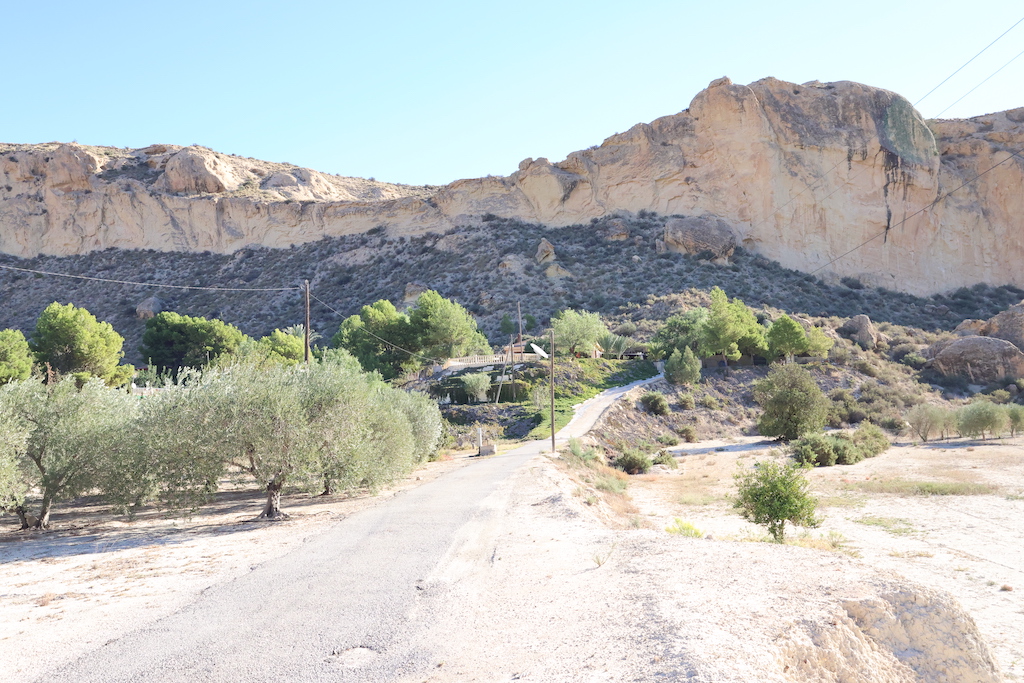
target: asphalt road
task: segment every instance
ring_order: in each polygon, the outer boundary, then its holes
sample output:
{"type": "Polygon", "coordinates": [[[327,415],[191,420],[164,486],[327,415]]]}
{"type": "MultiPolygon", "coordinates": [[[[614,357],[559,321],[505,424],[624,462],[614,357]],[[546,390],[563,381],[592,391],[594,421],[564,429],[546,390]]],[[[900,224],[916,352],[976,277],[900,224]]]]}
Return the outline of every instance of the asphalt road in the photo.
{"type": "MultiPolygon", "coordinates": [[[[208,589],[198,600],[178,612],[104,646],[39,679],[51,682],[165,682],[216,683],[224,681],[390,681],[437,667],[429,651],[407,645],[428,627],[438,610],[444,610],[444,583],[429,579],[458,544],[472,543],[473,530],[486,527],[488,517],[501,514],[501,505],[494,502],[510,475],[533,457],[550,448],[550,441],[536,441],[497,456],[479,459],[440,478],[404,492],[384,503],[350,516],[286,555],[255,566],[243,577],[208,589]]],[[[612,389],[582,405],[573,421],[558,434],[561,440],[587,432],[603,410],[628,388],[612,389]]]]}

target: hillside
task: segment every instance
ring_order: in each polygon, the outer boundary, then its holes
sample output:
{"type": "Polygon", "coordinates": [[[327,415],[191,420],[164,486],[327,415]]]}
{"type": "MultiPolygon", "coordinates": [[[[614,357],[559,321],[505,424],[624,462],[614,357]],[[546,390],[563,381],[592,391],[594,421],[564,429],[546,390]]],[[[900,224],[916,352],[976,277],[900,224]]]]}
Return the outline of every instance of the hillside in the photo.
{"type": "Polygon", "coordinates": [[[794,84],[771,78],[740,86],[723,77],[698,94],[684,111],[636,126],[553,164],[545,158],[524,160],[509,176],[459,180],[443,187],[414,187],[336,176],[294,166],[222,154],[199,146],[156,145],[133,150],[72,144],[0,145],[0,252],[20,256],[82,254],[112,248],[232,254],[255,245],[283,248],[382,229],[392,238],[436,235],[480,225],[487,215],[542,225],[551,231],[617,215],[650,212],[716,221],[743,249],[797,270],[818,272],[832,282],[848,276],[899,291],[928,295],[978,283],[1024,285],[1018,264],[1024,256],[1021,236],[1024,195],[1006,190],[1024,184],[1024,108],[962,120],[925,121],[906,99],[892,92],[852,82],[794,84]]]}
{"type": "Polygon", "coordinates": [[[865,312],[874,320],[935,330],[950,330],[966,318],[986,318],[1022,299],[1024,292],[1012,286],[992,287],[982,285],[928,298],[866,287],[853,278],[834,286],[738,248],[727,260],[711,261],[709,253],[658,252],[668,218],[644,213],[644,218],[597,220],[589,224],[554,228],[491,217],[477,226],[439,235],[394,238],[383,231],[323,239],[288,249],[246,248],[231,254],[165,252],[113,249],[70,257],[42,256],[26,260],[0,255],[0,265],[117,280],[140,281],[154,286],[136,286],[46,276],[0,269],[0,291],[4,292],[0,328],[15,327],[30,332],[40,311],[52,300],[84,306],[126,336],[126,358],[143,364],[136,352],[145,322],[136,316],[136,306],[154,294],[163,301],[164,310],[223,319],[256,336],[303,321],[300,291],[210,291],[159,289],[157,284],[253,288],[296,287],[309,278],[314,295],[341,314],[313,301],[312,327],[330,338],[344,317],[382,297],[401,305],[407,293],[416,294],[420,287],[433,288],[467,306],[494,343],[500,340],[498,325],[504,313],[515,315],[516,301],[543,326],[554,312],[566,307],[583,307],[611,317],[640,323],[641,337],[655,329],[643,320],[663,320],[684,302],[699,300],[699,294],[685,294],[690,287],[705,290],[717,285],[754,307],[769,306],[815,316],[850,316],[865,312]],[[555,251],[541,264],[536,257],[541,239],[549,239],[555,251]]]}

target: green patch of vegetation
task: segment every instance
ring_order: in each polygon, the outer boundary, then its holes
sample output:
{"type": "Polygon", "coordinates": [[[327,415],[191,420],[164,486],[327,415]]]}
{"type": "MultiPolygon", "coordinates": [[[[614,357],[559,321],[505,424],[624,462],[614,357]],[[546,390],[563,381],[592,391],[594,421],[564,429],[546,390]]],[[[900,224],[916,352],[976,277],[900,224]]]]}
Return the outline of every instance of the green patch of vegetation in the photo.
{"type": "Polygon", "coordinates": [[[656,465],[663,465],[671,469],[678,469],[678,463],[673,455],[662,449],[652,461],[656,465]]]}
{"type": "Polygon", "coordinates": [[[920,495],[924,496],[939,495],[945,496],[950,495],[954,496],[987,495],[997,493],[998,487],[984,483],[966,482],[919,481],[899,479],[876,479],[848,484],[847,488],[858,490],[870,493],[883,493],[901,496],[909,496],[920,495]]]}
{"type": "MultiPolygon", "coordinates": [[[[626,385],[638,380],[647,379],[659,373],[652,362],[641,360],[622,360],[560,358],[555,360],[555,427],[556,431],[569,423],[574,413],[573,406],[595,396],[606,389],[626,385]]],[[[540,439],[549,436],[551,428],[550,409],[546,406],[538,411],[539,423],[526,437],[532,439],[540,439]]],[[[547,378],[542,376],[536,380],[537,385],[546,384],[547,378]]]]}
{"type": "Polygon", "coordinates": [[[636,449],[628,449],[614,461],[614,466],[629,474],[644,474],[649,471],[653,464],[651,458],[646,454],[636,449]]]}
{"type": "Polygon", "coordinates": [[[694,525],[679,518],[675,518],[672,524],[664,529],[670,534],[693,538],[703,538],[704,532],[694,525]]]}
{"type": "Polygon", "coordinates": [[[892,535],[897,536],[905,536],[919,531],[907,520],[899,518],[872,516],[866,516],[853,521],[863,525],[879,527],[883,529],[892,535]]]}
{"type": "Polygon", "coordinates": [[[666,446],[675,446],[679,444],[679,439],[676,435],[667,433],[658,436],[656,440],[657,440],[659,444],[666,446]]]}

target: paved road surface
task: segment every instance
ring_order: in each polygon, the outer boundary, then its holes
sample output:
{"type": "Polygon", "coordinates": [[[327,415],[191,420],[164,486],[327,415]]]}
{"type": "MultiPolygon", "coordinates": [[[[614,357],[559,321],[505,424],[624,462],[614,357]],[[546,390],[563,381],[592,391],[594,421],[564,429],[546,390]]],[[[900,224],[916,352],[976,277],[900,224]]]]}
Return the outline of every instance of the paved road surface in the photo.
{"type": "MultiPolygon", "coordinates": [[[[535,441],[501,455],[476,461],[374,507],[350,516],[285,556],[260,564],[244,577],[210,588],[194,603],[172,615],[117,640],[40,679],[50,681],[115,683],[123,681],[213,683],[225,681],[387,681],[435,667],[429,652],[410,650],[411,635],[428,628],[436,611],[444,609],[443,585],[426,580],[457,544],[471,542],[472,531],[500,511],[501,487],[516,469],[551,446],[549,441],[535,441]]],[[[607,391],[581,406],[572,422],[558,434],[561,441],[590,430],[603,410],[633,385],[607,391]]]]}

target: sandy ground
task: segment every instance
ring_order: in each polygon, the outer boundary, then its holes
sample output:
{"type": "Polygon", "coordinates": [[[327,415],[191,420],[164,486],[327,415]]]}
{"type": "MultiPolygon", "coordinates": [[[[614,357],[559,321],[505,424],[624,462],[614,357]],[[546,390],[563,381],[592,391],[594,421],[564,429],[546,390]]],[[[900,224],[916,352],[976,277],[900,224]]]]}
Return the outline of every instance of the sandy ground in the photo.
{"type": "MultiPolygon", "coordinates": [[[[1024,438],[984,442],[957,440],[947,443],[896,446],[880,456],[852,465],[811,470],[812,489],[822,502],[822,527],[810,530],[790,529],[790,536],[816,546],[837,545],[869,566],[895,572],[923,585],[944,590],[956,598],[976,622],[1008,680],[1024,680],[1024,438]],[[991,494],[930,496],[877,493],[869,488],[895,480],[976,483],[992,485],[991,494]]],[[[661,530],[678,518],[691,523],[717,539],[751,539],[763,536],[763,530],[736,516],[727,498],[734,490],[733,473],[757,460],[780,456],[778,450],[758,437],[745,437],[719,442],[706,442],[673,448],[681,468],[636,478],[629,492],[644,523],[661,530]]]]}

